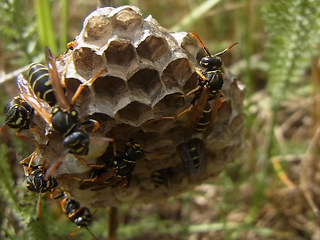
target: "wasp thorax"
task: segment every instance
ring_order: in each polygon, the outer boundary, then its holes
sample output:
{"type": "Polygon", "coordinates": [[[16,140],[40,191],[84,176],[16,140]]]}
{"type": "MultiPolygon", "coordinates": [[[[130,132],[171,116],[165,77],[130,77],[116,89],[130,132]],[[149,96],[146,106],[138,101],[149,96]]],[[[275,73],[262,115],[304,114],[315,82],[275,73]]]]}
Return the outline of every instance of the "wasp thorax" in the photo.
{"type": "Polygon", "coordinates": [[[213,112],[214,100],[207,99],[198,113],[195,105],[202,99],[198,73],[193,68],[202,72],[210,68],[219,69],[223,63],[219,57],[204,57],[200,64],[196,59],[203,51],[202,47],[192,35],[185,32],[172,32],[160,26],[158,22],[150,16],[144,18],[139,9],[133,6],[122,6],[117,8],[105,7],[93,12],[85,19],[82,30],[75,39],[76,43],[56,61],[60,75],[65,76],[65,93],[70,99],[77,91],[79,84],[84,84],[73,105],[78,114],[72,114],[72,107],[69,112],[54,106],[51,119],[54,130],[48,137],[50,142],[42,150],[47,166],[53,164],[60,152],[67,149],[76,156],[69,154],[62,158],[61,163],[54,171],[54,176],[59,179],[59,185],[83,206],[96,207],[117,206],[124,202],[141,203],[160,201],[168,197],[191,189],[196,185],[218,174],[228,162],[232,162],[241,150],[241,131],[243,124],[243,116],[241,110],[243,92],[235,78],[227,73],[223,79],[222,70],[218,74],[219,86],[214,85],[214,89],[205,88],[215,93],[221,91],[225,96],[214,121],[206,136],[191,129],[190,124],[192,116],[201,114],[206,107],[213,112]],[[90,154],[92,146],[96,146],[101,139],[106,137],[114,139],[108,142],[99,154],[90,154]],[[92,132],[90,127],[83,124],[87,120],[96,123],[92,132]],[[83,161],[97,165],[96,167],[84,166],[83,161]],[[58,150],[54,141],[65,145],[58,150]],[[181,153],[178,146],[184,146],[181,153]],[[81,154],[82,162],[77,160],[81,154]],[[195,175],[189,169],[195,169],[195,175]]]}

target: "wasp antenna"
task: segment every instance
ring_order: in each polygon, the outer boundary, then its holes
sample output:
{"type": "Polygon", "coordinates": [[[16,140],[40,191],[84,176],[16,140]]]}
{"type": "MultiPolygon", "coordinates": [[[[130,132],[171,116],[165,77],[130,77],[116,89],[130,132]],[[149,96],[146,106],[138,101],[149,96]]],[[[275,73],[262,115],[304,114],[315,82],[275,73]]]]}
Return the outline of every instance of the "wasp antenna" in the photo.
{"type": "Polygon", "coordinates": [[[214,56],[220,56],[227,52],[234,46],[238,44],[237,42],[235,43],[234,43],[230,46],[224,50],[215,54],[214,56]]]}
{"type": "Polygon", "coordinates": [[[204,50],[208,55],[208,56],[212,56],[211,55],[207,48],[206,48],[201,40],[198,35],[192,32],[190,32],[190,35],[194,36],[200,44],[204,50]]]}

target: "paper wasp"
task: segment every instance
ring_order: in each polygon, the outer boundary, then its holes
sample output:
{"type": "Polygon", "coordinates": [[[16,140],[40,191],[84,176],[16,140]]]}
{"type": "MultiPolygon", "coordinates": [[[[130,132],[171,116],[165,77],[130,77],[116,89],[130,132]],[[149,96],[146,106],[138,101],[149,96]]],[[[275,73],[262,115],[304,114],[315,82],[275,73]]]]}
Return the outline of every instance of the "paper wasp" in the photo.
{"type": "Polygon", "coordinates": [[[45,170],[43,165],[40,165],[32,166],[32,163],[35,156],[35,152],[32,154],[27,158],[21,161],[20,164],[23,165],[24,169],[25,177],[25,181],[26,187],[29,191],[36,192],[38,196],[36,207],[36,215],[38,219],[40,216],[40,205],[41,193],[52,192],[54,189],[58,184],[57,180],[54,177],[50,176],[49,178],[45,178],[45,174],[46,170],[45,170]],[[29,163],[25,162],[30,159],[29,163]]]}
{"type": "Polygon", "coordinates": [[[179,145],[178,144],[177,150],[180,155],[180,157],[185,168],[188,174],[193,175],[191,174],[201,173],[205,172],[207,163],[204,145],[202,140],[201,140],[197,138],[193,138],[186,142],[179,145]]]}
{"type": "MultiPolygon", "coordinates": [[[[63,135],[63,144],[65,151],[60,155],[63,156],[67,153],[70,153],[80,155],[86,155],[89,150],[89,145],[90,141],[113,142],[113,139],[107,138],[90,138],[88,133],[81,129],[81,125],[88,124],[93,124],[94,126],[92,134],[96,131],[99,126],[98,121],[90,120],[84,122],[80,122],[77,110],[74,107],[74,102],[81,92],[84,86],[96,80],[106,69],[103,69],[96,74],[90,79],[84,83],[80,84],[76,92],[73,96],[70,103],[67,101],[57,69],[56,62],[49,48],[45,47],[45,54],[47,62],[47,71],[49,75],[49,79],[56,101],[55,105],[52,107],[51,114],[47,111],[37,97],[25,78],[20,74],[17,78],[17,84],[22,98],[32,106],[35,110],[46,122],[53,130],[58,132],[63,135]]],[[[60,157],[47,172],[47,176],[50,176],[51,172],[60,164],[62,157],[60,157]]],[[[98,165],[88,164],[83,159],[77,158],[83,163],[90,167],[94,167],[98,165]]],[[[50,91],[46,89],[39,87],[38,91],[50,91]]],[[[41,83],[45,84],[45,81],[38,81],[39,85],[41,83]]],[[[39,96],[45,95],[45,92],[42,92],[39,96]]],[[[45,79],[43,75],[37,78],[41,78],[45,79]]]]}
{"type": "Polygon", "coordinates": [[[205,132],[203,138],[206,138],[210,132],[211,128],[213,124],[218,111],[223,101],[224,96],[221,92],[223,84],[223,73],[221,69],[222,65],[222,61],[220,56],[229,51],[236,43],[232,44],[231,46],[220,52],[213,55],[211,55],[198,36],[194,33],[190,33],[200,44],[206,53],[208,55],[201,59],[200,64],[203,69],[204,70],[200,71],[192,66],[193,65],[189,62],[190,67],[198,74],[198,86],[194,89],[187,93],[179,96],[180,97],[187,97],[194,93],[194,96],[189,107],[177,115],[175,116],[170,116],[162,117],[149,121],[149,123],[163,119],[176,119],[190,111],[188,123],[188,128],[197,133],[205,132]],[[209,104],[211,100],[215,100],[213,104],[209,104]]]}
{"type": "Polygon", "coordinates": [[[18,133],[19,132],[25,129],[29,129],[30,121],[32,116],[34,112],[32,107],[25,101],[18,96],[15,97],[8,101],[4,108],[4,112],[6,117],[4,125],[6,125],[10,127],[11,128],[18,129],[18,133]]]}
{"type": "Polygon", "coordinates": [[[154,183],[155,188],[157,188],[161,186],[162,185],[166,186],[168,189],[171,185],[171,180],[173,176],[173,170],[170,166],[169,168],[160,169],[152,172],[151,175],[152,182],[154,183]]]}
{"type": "MultiPolygon", "coordinates": [[[[94,168],[90,175],[91,181],[85,182],[80,185],[80,189],[86,189],[94,186],[95,188],[91,190],[97,190],[108,186],[115,187],[121,187],[128,186],[130,181],[131,173],[136,165],[136,161],[140,159],[143,153],[143,150],[140,144],[131,139],[126,143],[126,146],[124,152],[117,152],[115,156],[112,157],[112,159],[103,159],[107,167],[95,169],[94,168]]],[[[102,156],[103,158],[106,156],[102,156]]]]}
{"type": "Polygon", "coordinates": [[[78,226],[70,235],[72,236],[81,228],[86,228],[88,232],[92,235],[94,239],[97,239],[94,234],[90,231],[88,227],[91,223],[92,219],[92,215],[88,207],[81,207],[80,203],[77,201],[73,199],[68,198],[64,192],[63,192],[59,195],[54,197],[54,199],[62,198],[61,203],[61,207],[63,211],[67,216],[67,218],[78,226]]]}

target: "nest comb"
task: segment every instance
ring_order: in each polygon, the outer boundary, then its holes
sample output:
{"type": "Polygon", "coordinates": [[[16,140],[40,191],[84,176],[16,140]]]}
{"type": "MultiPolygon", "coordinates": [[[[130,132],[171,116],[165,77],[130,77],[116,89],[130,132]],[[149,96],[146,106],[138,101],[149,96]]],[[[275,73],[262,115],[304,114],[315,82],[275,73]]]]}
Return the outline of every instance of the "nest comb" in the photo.
{"type": "MultiPolygon", "coordinates": [[[[107,68],[106,72],[102,74],[91,84],[85,87],[75,102],[75,107],[83,120],[92,119],[96,120],[101,124],[94,136],[114,138],[118,151],[123,151],[126,142],[132,138],[143,147],[144,155],[137,163],[131,177],[129,187],[117,188],[107,187],[99,190],[79,189],[81,182],[71,177],[87,178],[91,169],[80,163],[72,154],[67,154],[53,174],[57,178],[60,188],[68,192],[83,205],[97,207],[116,206],[124,202],[141,203],[152,203],[191,189],[197,184],[217,175],[227,164],[235,159],[241,149],[243,118],[241,108],[243,97],[243,90],[232,75],[225,71],[223,91],[225,98],[210,134],[204,142],[208,161],[206,170],[195,179],[186,172],[176,149],[178,145],[190,140],[191,136],[186,126],[188,119],[188,113],[174,120],[160,120],[151,124],[147,121],[164,116],[174,116],[189,107],[193,97],[176,97],[188,92],[198,85],[198,76],[190,66],[189,61],[196,67],[204,53],[200,45],[193,36],[184,32],[173,33],[162,27],[150,16],[143,18],[138,8],[129,5],[116,8],[100,8],[93,12],[85,19],[82,31],[75,39],[78,44],[57,59],[57,64],[60,74],[65,76],[64,81],[67,97],[72,97],[79,84],[84,83],[102,69],[107,68]],[[171,183],[156,187],[151,178],[151,173],[157,170],[164,171],[169,168],[171,173],[167,175],[171,183]]],[[[38,149],[35,162],[52,164],[63,150],[61,143],[61,137],[54,133],[38,136],[38,141],[47,142],[38,149]]],[[[96,163],[98,158],[108,150],[107,143],[91,143],[88,155],[82,158],[89,163],[96,163]]]]}

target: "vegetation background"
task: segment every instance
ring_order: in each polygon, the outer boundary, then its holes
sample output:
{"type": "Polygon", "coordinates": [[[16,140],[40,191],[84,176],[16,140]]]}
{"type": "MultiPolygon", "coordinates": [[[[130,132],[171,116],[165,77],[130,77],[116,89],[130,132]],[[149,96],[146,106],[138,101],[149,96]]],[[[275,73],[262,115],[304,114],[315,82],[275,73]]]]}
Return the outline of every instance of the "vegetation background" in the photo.
{"type": "MultiPolygon", "coordinates": [[[[320,9],[318,0],[169,0],[163,1],[134,0],[130,1],[100,1],[100,3],[116,6],[130,4],[138,6],[146,17],[149,13],[163,26],[174,31],[196,32],[212,52],[218,52],[236,41],[240,43],[223,57],[224,64],[247,86],[244,110],[246,115],[245,148],[234,162],[214,180],[198,187],[193,191],[171,199],[161,205],[123,206],[119,209],[118,239],[175,239],[203,240],[219,239],[320,239],[319,203],[320,187],[319,141],[320,135],[320,9]]],[[[48,45],[57,56],[66,50],[66,43],[72,40],[81,31],[83,19],[98,6],[98,2],[81,0],[0,0],[0,7],[0,99],[2,108],[10,96],[16,96],[15,77],[29,62],[43,62],[43,46],[48,45]]],[[[0,239],[67,239],[76,226],[67,220],[55,200],[43,199],[41,205],[41,222],[34,219],[35,195],[25,190],[22,171],[18,164],[19,160],[31,153],[33,146],[16,138],[14,132],[5,127],[0,133],[0,239]]],[[[107,210],[98,210],[90,230],[100,239],[107,239],[107,210]]],[[[91,239],[90,234],[81,228],[73,239],[91,239]]],[[[0,121],[5,122],[2,114],[0,121]]]]}

